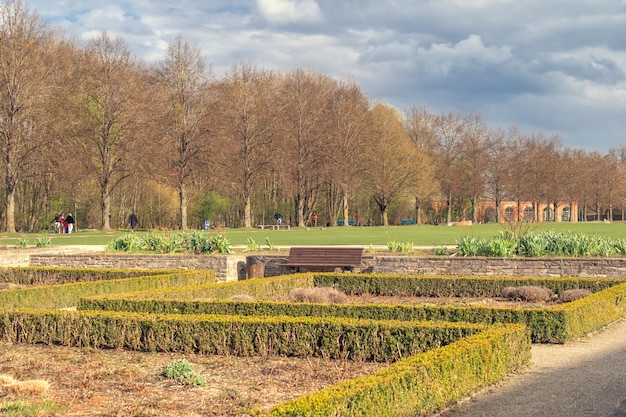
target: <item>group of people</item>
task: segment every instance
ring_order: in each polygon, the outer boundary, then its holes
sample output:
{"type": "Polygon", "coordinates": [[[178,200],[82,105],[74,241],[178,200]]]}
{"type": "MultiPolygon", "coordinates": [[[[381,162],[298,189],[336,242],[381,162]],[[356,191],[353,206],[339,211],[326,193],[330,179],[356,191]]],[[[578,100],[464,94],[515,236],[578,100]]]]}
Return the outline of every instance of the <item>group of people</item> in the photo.
{"type": "Polygon", "coordinates": [[[55,231],[58,233],[72,233],[74,230],[74,224],[75,222],[71,212],[66,217],[64,213],[60,213],[62,214],[57,215],[53,221],[54,223],[55,231]]]}

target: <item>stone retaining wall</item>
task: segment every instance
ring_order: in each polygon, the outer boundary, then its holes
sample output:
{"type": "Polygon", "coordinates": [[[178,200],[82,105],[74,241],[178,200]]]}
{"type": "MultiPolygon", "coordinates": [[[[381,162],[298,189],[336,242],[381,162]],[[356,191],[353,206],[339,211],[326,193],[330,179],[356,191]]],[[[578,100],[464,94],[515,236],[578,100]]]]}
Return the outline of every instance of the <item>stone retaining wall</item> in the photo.
{"type": "MultiPolygon", "coordinates": [[[[526,276],[549,277],[564,276],[587,277],[608,277],[619,278],[626,277],[626,258],[478,258],[387,256],[364,255],[361,272],[441,275],[526,276]]],[[[55,255],[43,254],[30,256],[30,266],[55,266],[89,268],[171,269],[214,269],[219,282],[246,279],[248,268],[246,255],[174,255],[90,254],[55,255]]],[[[290,271],[280,265],[288,259],[283,255],[269,255],[264,257],[264,276],[277,276],[290,271]]]]}

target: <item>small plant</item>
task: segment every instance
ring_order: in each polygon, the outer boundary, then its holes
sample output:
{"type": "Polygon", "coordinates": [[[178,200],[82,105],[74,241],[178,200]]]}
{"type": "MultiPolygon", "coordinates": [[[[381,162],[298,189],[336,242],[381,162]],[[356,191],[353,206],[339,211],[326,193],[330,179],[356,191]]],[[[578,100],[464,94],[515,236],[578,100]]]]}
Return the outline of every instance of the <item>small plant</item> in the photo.
{"type": "Polygon", "coordinates": [[[444,246],[439,246],[441,247],[435,247],[433,250],[433,254],[437,256],[445,256],[449,255],[449,253],[448,248],[444,246]]]}
{"type": "Polygon", "coordinates": [[[131,234],[127,234],[117,238],[112,241],[106,246],[106,251],[130,252],[142,249],[143,243],[142,239],[135,235],[131,234]]]}
{"type": "Polygon", "coordinates": [[[265,238],[265,243],[267,247],[267,250],[272,251],[278,250],[277,249],[277,248],[273,246],[273,245],[268,237],[265,238]]]}
{"type": "Polygon", "coordinates": [[[414,243],[412,242],[403,242],[389,241],[391,242],[387,242],[387,246],[390,252],[411,252],[413,251],[414,243]]]}
{"type": "Polygon", "coordinates": [[[202,387],[206,387],[207,385],[205,378],[195,372],[192,365],[185,359],[180,359],[166,366],[163,372],[163,375],[168,378],[175,380],[177,383],[185,385],[194,385],[202,387]]]}
{"type": "Polygon", "coordinates": [[[40,237],[42,238],[38,238],[35,242],[35,246],[40,248],[43,247],[47,247],[51,245],[51,238],[47,237],[40,237]]]}
{"type": "Polygon", "coordinates": [[[23,249],[27,247],[29,243],[30,242],[26,239],[18,239],[16,243],[16,247],[23,249]]]}
{"type": "Polygon", "coordinates": [[[252,237],[248,237],[246,240],[246,248],[243,250],[246,252],[260,251],[260,246],[252,237]]]}

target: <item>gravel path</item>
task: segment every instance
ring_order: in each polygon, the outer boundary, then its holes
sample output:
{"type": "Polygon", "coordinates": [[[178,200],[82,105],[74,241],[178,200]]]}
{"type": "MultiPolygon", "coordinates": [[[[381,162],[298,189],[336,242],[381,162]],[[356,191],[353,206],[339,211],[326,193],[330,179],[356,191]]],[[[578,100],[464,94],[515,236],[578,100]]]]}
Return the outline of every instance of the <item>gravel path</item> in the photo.
{"type": "Polygon", "coordinates": [[[553,417],[557,416],[580,417],[600,416],[613,417],[626,417],[626,321],[622,320],[609,326],[601,332],[589,336],[583,339],[561,345],[533,345],[531,362],[528,368],[518,374],[507,377],[504,381],[462,402],[458,405],[437,415],[443,417],[553,417]]]}

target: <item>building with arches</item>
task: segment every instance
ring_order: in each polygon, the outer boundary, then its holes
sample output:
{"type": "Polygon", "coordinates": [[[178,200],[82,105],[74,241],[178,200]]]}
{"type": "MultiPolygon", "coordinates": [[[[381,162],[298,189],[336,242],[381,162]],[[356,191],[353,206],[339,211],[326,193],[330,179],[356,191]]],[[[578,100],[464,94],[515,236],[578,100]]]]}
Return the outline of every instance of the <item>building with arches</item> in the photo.
{"type": "Polygon", "coordinates": [[[506,200],[500,203],[500,211],[499,216],[496,216],[496,206],[494,201],[485,201],[481,202],[477,215],[477,221],[482,222],[495,222],[498,218],[500,222],[521,221],[554,222],[578,222],[578,206],[577,202],[566,203],[562,202],[557,203],[556,207],[551,203],[539,203],[535,205],[531,202],[525,201],[520,203],[506,200]]]}

